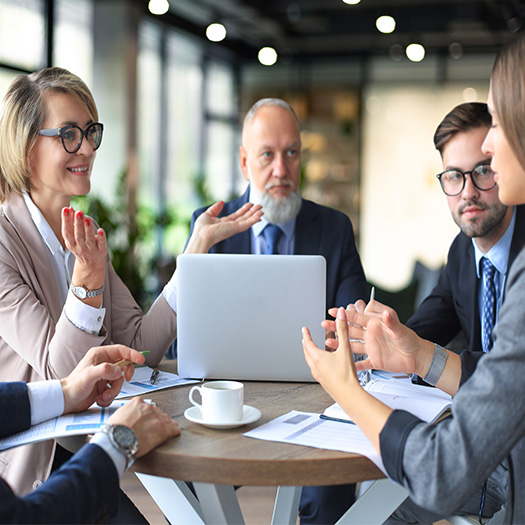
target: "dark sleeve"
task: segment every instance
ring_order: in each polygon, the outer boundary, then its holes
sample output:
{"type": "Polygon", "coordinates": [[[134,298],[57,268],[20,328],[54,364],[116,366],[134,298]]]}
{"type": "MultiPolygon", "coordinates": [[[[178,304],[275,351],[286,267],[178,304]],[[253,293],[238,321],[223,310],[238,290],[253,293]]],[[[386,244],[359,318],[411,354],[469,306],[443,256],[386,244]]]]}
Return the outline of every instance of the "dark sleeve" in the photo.
{"type": "Polygon", "coordinates": [[[6,482],[0,479],[0,523],[96,523],[116,514],[119,497],[119,482],[117,473],[112,461],[103,449],[93,444],[87,444],[46,481],[40,488],[22,498],[16,496],[6,482]]]}
{"type": "Polygon", "coordinates": [[[31,424],[31,411],[29,398],[26,384],[23,382],[11,382],[9,383],[0,383],[0,437],[6,437],[20,432],[29,428],[31,424]]]}
{"type": "Polygon", "coordinates": [[[343,225],[344,230],[341,258],[336,279],[336,284],[335,302],[332,304],[326,304],[328,308],[334,306],[342,306],[346,307],[349,303],[354,303],[360,299],[367,300],[367,295],[366,278],[358,251],[355,242],[352,223],[346,216],[343,225]]]}
{"type": "Polygon", "coordinates": [[[417,417],[405,411],[397,410],[391,414],[382,430],[380,434],[380,447],[382,459],[385,467],[390,478],[397,482],[402,484],[404,479],[403,472],[403,460],[405,445],[408,436],[414,427],[421,422],[417,417]]]}
{"type": "Polygon", "coordinates": [[[454,306],[454,298],[452,290],[450,277],[451,269],[448,263],[439,278],[438,282],[429,295],[425,298],[416,311],[409,319],[406,324],[409,328],[413,330],[422,338],[437,343],[442,346],[446,346],[461,330],[461,325],[454,306]]]}

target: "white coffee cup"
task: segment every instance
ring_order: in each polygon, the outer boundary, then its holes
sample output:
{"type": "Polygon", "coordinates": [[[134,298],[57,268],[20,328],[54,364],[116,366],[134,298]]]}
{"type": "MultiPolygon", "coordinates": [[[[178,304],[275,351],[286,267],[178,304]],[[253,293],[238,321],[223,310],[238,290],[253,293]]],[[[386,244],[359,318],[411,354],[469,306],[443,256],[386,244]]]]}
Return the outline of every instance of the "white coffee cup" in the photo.
{"type": "Polygon", "coordinates": [[[234,381],[213,381],[197,386],[192,387],[189,394],[189,399],[192,404],[200,408],[203,420],[208,422],[219,423],[224,423],[237,421],[241,420],[243,416],[244,396],[244,384],[234,381]],[[197,403],[193,397],[194,391],[199,391],[202,400],[202,404],[197,403]]]}

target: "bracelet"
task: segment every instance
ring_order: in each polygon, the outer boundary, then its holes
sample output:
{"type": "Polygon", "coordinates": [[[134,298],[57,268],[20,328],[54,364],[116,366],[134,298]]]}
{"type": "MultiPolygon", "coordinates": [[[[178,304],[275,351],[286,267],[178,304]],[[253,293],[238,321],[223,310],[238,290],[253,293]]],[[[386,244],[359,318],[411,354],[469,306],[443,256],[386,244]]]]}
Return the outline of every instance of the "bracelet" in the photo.
{"type": "Polygon", "coordinates": [[[435,344],[434,354],[429,368],[423,380],[427,383],[433,386],[437,383],[441,376],[445,366],[448,356],[447,351],[442,347],[437,344],[435,344]]]}

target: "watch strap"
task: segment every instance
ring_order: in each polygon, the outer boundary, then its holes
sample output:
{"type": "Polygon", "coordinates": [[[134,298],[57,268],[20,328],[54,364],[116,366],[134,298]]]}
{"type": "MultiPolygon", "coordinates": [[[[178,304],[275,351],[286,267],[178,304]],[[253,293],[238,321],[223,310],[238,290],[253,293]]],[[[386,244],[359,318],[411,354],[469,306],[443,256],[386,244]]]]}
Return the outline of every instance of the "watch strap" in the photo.
{"type": "Polygon", "coordinates": [[[448,353],[444,348],[437,344],[435,344],[434,352],[430,366],[423,380],[427,383],[433,386],[437,383],[442,374],[448,357],[448,353]]]}
{"type": "Polygon", "coordinates": [[[82,299],[85,298],[91,298],[96,297],[102,294],[104,290],[104,285],[98,289],[94,290],[88,290],[85,286],[81,285],[75,286],[72,282],[69,289],[78,297],[82,299]],[[84,289],[85,295],[81,293],[79,289],[84,289]]]}

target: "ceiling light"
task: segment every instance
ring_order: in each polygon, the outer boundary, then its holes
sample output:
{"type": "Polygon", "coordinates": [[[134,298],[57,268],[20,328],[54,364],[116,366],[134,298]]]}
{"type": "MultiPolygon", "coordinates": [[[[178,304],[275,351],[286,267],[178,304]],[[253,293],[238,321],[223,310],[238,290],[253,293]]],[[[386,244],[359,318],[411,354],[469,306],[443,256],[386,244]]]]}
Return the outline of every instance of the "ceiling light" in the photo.
{"type": "Polygon", "coordinates": [[[225,39],[226,35],[226,30],[225,26],[219,23],[213,23],[208,26],[206,30],[206,35],[209,40],[215,42],[219,42],[225,39]]]}
{"type": "Polygon", "coordinates": [[[344,0],[342,1],[346,4],[353,5],[357,5],[362,0],[344,0]]]}
{"type": "Polygon", "coordinates": [[[476,102],[478,99],[478,95],[477,90],[471,87],[468,87],[463,90],[463,98],[465,102],[476,102]]]}
{"type": "Polygon", "coordinates": [[[425,48],[420,44],[412,43],[407,46],[405,51],[407,56],[410,60],[414,62],[418,62],[422,61],[425,55],[425,48]]]}
{"type": "Polygon", "coordinates": [[[169,9],[169,4],[168,0],[150,0],[148,6],[149,11],[153,14],[156,15],[162,15],[166,13],[169,9]]]}
{"type": "Polygon", "coordinates": [[[395,19],[393,17],[384,15],[386,16],[381,16],[377,18],[376,22],[376,26],[379,31],[386,34],[392,33],[395,29],[396,25],[395,19]]]}
{"type": "Polygon", "coordinates": [[[457,59],[461,58],[461,57],[463,53],[463,48],[461,44],[457,42],[454,42],[449,45],[449,50],[450,56],[454,59],[458,60],[457,59]]]}
{"type": "Polygon", "coordinates": [[[259,61],[262,65],[269,66],[274,65],[277,60],[277,53],[274,48],[270,47],[264,47],[259,50],[258,57],[259,61]]]}

